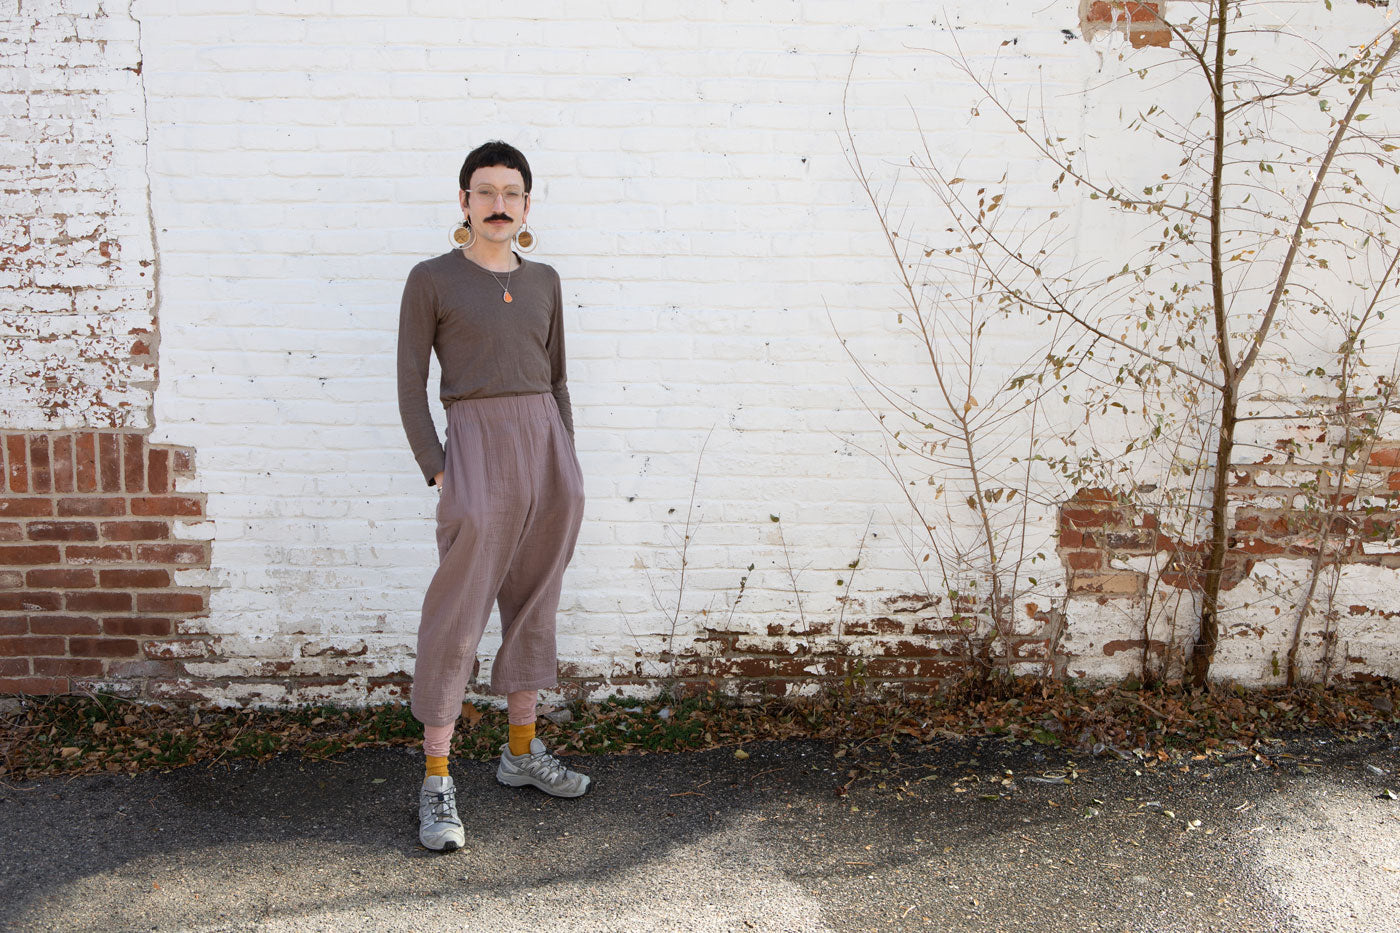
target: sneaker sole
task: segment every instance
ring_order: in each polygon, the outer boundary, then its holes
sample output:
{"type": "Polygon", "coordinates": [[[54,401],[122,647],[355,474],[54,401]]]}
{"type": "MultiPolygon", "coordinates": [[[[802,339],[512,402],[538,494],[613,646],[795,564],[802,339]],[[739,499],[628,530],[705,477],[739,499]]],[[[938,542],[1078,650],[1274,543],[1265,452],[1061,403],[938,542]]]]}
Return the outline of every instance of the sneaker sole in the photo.
{"type": "Polygon", "coordinates": [[[592,786],[591,780],[585,784],[583,790],[573,794],[556,792],[532,778],[522,775],[503,775],[497,772],[496,779],[501,785],[511,787],[533,787],[545,793],[558,798],[573,799],[586,795],[592,786]]]}

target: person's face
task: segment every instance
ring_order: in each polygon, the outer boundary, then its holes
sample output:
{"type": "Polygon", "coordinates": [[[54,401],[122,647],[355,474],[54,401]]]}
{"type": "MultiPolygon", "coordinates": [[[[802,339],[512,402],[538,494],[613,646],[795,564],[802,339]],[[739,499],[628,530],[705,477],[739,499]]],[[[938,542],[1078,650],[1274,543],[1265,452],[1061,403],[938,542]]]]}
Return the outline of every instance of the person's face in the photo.
{"type": "Polygon", "coordinates": [[[459,192],[459,201],[465,217],[476,234],[489,242],[508,243],[526,220],[529,210],[529,195],[524,191],[523,177],[518,170],[501,166],[486,166],[475,170],[469,181],[469,188],[459,192]]]}

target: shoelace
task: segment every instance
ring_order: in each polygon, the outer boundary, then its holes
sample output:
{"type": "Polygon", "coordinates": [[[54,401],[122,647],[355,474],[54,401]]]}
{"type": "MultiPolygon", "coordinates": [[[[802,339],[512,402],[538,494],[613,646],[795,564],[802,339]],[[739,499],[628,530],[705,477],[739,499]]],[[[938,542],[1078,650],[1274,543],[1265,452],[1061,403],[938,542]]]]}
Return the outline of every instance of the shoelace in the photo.
{"type": "Polygon", "coordinates": [[[433,822],[447,822],[460,823],[455,814],[455,789],[454,791],[432,792],[428,794],[430,812],[433,818],[433,822]]]}
{"type": "Polygon", "coordinates": [[[517,759],[520,763],[523,770],[532,771],[537,773],[542,772],[541,776],[551,781],[555,781],[563,777],[567,772],[567,768],[555,757],[547,751],[527,756],[519,756],[517,759]]]}

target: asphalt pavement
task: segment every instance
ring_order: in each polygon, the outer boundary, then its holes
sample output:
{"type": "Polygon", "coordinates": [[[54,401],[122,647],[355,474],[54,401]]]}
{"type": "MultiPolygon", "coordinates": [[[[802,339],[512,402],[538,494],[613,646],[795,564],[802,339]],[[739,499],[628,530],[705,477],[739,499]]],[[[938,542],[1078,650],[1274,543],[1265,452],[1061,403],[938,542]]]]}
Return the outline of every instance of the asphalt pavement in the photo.
{"type": "Polygon", "coordinates": [[[409,749],[364,749],[322,761],[295,758],[0,785],[0,929],[19,931],[258,931],[805,931],[846,930],[1129,931],[1400,931],[1400,799],[1400,732],[1352,741],[1326,734],[1295,738],[1254,755],[1152,763],[1135,756],[1073,759],[1041,746],[996,739],[947,738],[844,750],[813,742],[775,742],[695,753],[574,757],[569,763],[595,777],[589,796],[569,801],[496,784],[488,762],[453,762],[467,839],[467,849],[443,856],[417,846],[414,800],[422,759],[409,749]]]}

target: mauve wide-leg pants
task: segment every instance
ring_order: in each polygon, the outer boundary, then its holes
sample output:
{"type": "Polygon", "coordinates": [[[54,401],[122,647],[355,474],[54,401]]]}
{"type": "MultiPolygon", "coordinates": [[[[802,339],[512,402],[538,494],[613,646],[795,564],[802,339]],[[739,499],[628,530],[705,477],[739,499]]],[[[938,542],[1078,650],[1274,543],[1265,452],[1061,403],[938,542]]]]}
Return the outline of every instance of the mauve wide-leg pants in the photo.
{"type": "Polygon", "coordinates": [[[504,640],[492,666],[491,691],[500,694],[553,687],[557,684],[555,622],[564,571],[574,551],[584,506],[582,471],[551,394],[461,400],[448,407],[445,474],[437,512],[437,539],[441,562],[429,585],[423,604],[412,689],[412,713],[424,725],[442,726],[456,721],[493,602],[499,605],[504,640]]]}

